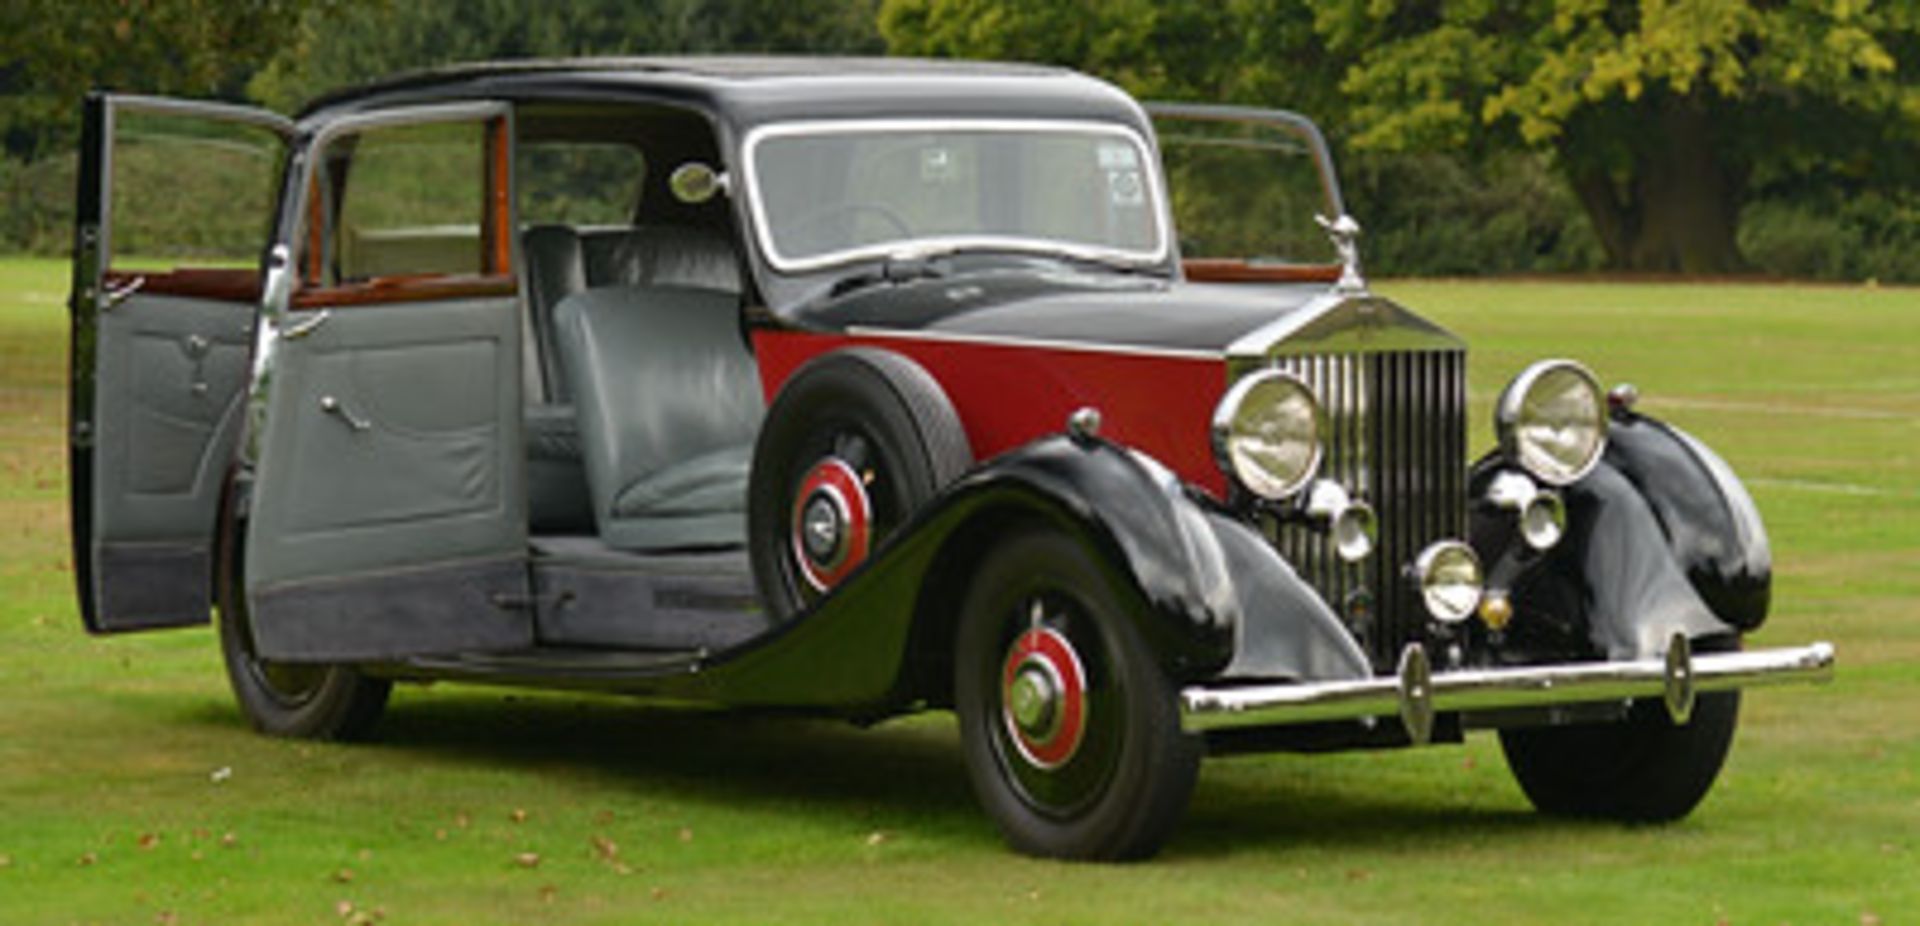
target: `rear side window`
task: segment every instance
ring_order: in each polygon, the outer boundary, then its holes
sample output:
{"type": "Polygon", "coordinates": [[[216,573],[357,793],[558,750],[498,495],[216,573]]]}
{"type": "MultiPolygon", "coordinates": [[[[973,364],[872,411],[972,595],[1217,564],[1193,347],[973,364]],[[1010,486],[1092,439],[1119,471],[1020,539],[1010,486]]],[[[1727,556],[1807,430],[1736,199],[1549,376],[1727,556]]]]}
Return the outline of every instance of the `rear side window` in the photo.
{"type": "Polygon", "coordinates": [[[517,153],[517,177],[520,221],[528,225],[610,226],[630,224],[638,209],[646,177],[647,161],[639,148],[624,143],[540,141],[522,144],[517,153]]]}

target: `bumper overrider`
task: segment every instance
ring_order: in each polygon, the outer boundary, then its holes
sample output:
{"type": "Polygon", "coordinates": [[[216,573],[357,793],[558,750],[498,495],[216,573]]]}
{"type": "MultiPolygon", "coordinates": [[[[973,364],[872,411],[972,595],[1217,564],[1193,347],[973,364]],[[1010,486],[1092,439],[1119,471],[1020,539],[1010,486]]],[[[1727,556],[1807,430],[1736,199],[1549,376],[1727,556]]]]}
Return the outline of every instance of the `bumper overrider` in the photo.
{"type": "Polygon", "coordinates": [[[1686,635],[1674,634],[1663,658],[1489,669],[1468,669],[1433,673],[1425,648],[1416,642],[1404,648],[1396,676],[1311,683],[1187,687],[1180,693],[1181,726],[1190,733],[1319,722],[1398,716],[1412,744],[1428,742],[1436,713],[1504,710],[1660,698],[1676,724],[1689,720],[1697,693],[1793,683],[1830,681],[1833,673],[1834,647],[1825,641],[1799,647],[1694,655],[1686,635]]]}

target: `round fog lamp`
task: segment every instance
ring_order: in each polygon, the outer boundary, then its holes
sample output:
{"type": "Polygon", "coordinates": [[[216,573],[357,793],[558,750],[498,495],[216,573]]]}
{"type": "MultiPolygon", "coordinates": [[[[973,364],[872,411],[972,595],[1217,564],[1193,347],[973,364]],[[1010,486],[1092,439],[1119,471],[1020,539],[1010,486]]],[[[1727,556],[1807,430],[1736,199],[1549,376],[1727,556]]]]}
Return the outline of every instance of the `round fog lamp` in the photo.
{"type": "Polygon", "coordinates": [[[1248,492],[1271,501],[1291,497],[1307,484],[1318,468],[1322,451],[1320,438],[1321,412],[1310,387],[1296,377],[1275,369],[1244,376],[1230,388],[1215,410],[1212,422],[1213,447],[1220,467],[1248,492]]]}
{"type": "Polygon", "coordinates": [[[1356,501],[1341,510],[1332,518],[1329,529],[1335,550],[1339,557],[1346,562],[1358,562],[1371,554],[1375,546],[1377,534],[1376,516],[1371,506],[1363,502],[1356,501]]]}
{"type": "Polygon", "coordinates": [[[1566,514],[1564,504],[1559,495],[1549,490],[1539,493],[1522,508],[1519,515],[1519,529],[1525,543],[1534,550],[1544,551],[1558,544],[1564,535],[1566,523],[1566,514]]]}
{"type": "Polygon", "coordinates": [[[1548,485],[1565,486],[1585,476],[1597,463],[1605,447],[1607,430],[1607,402],[1594,376],[1580,364],[1567,360],[1547,360],[1530,365],[1506,387],[1495,407],[1496,431],[1505,457],[1548,485]]]}
{"type": "Polygon", "coordinates": [[[1484,586],[1480,563],[1471,548],[1458,541],[1448,540],[1431,544],[1416,557],[1414,569],[1427,610],[1435,619],[1448,623],[1456,623],[1470,617],[1479,605],[1484,586]]]}

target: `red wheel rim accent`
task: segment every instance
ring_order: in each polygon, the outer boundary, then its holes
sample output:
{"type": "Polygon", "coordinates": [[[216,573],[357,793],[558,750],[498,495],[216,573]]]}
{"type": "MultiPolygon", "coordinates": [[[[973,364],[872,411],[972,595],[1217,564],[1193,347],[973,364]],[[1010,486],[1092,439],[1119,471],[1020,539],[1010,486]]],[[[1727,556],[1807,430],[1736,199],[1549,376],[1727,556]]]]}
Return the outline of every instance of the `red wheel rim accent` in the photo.
{"type": "Polygon", "coordinates": [[[1004,724],[1015,746],[1026,761],[1040,769],[1054,769],[1066,764],[1076,754],[1085,733],[1087,716],[1086,679],[1083,666],[1071,643],[1059,632],[1049,628],[1034,628],[1023,633],[1009,649],[1002,674],[1002,712],[1004,724]],[[1031,735],[1016,722],[1010,704],[1014,685],[1021,671],[1030,667],[1037,668],[1046,673],[1058,687],[1057,697],[1058,723],[1042,736],[1031,735]]]}
{"type": "Polygon", "coordinates": [[[836,457],[826,457],[809,469],[796,494],[790,521],[791,552],[802,576],[815,590],[823,592],[835,586],[868,557],[871,540],[871,503],[862,480],[845,462],[836,457]],[[823,501],[832,509],[837,528],[836,544],[832,555],[821,562],[808,552],[806,540],[808,508],[817,501],[823,501]]]}

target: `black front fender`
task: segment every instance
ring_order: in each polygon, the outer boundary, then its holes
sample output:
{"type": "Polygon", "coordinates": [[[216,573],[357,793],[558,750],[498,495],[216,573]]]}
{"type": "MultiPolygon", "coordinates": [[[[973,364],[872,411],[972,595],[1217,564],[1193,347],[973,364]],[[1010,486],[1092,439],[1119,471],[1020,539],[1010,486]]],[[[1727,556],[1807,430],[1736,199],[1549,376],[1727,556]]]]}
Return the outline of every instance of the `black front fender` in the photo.
{"type": "Polygon", "coordinates": [[[1743,484],[1717,454],[1678,428],[1648,416],[1631,414],[1614,419],[1605,460],[1640,492],[1659,523],[1668,546],[1694,589],[1721,619],[1743,631],[1755,630],[1764,622],[1770,605],[1771,561],[1769,541],[1755,505],[1743,484]]]}
{"type": "MultiPolygon", "coordinates": [[[[1766,536],[1749,496],[1721,459],[1678,429],[1644,416],[1628,415],[1615,420],[1605,456],[1589,475],[1562,490],[1569,522],[1561,544],[1541,555],[1525,550],[1512,529],[1512,515],[1483,503],[1472,509],[1472,542],[1488,567],[1491,586],[1510,589],[1516,609],[1515,638],[1552,649],[1552,638],[1586,644],[1595,655],[1618,660],[1660,656],[1674,631],[1694,639],[1729,636],[1758,627],[1765,617],[1769,597],[1770,561],[1766,536]]],[[[1471,489],[1474,498],[1485,498],[1491,477],[1508,466],[1496,452],[1475,464],[1471,489]]]]}

